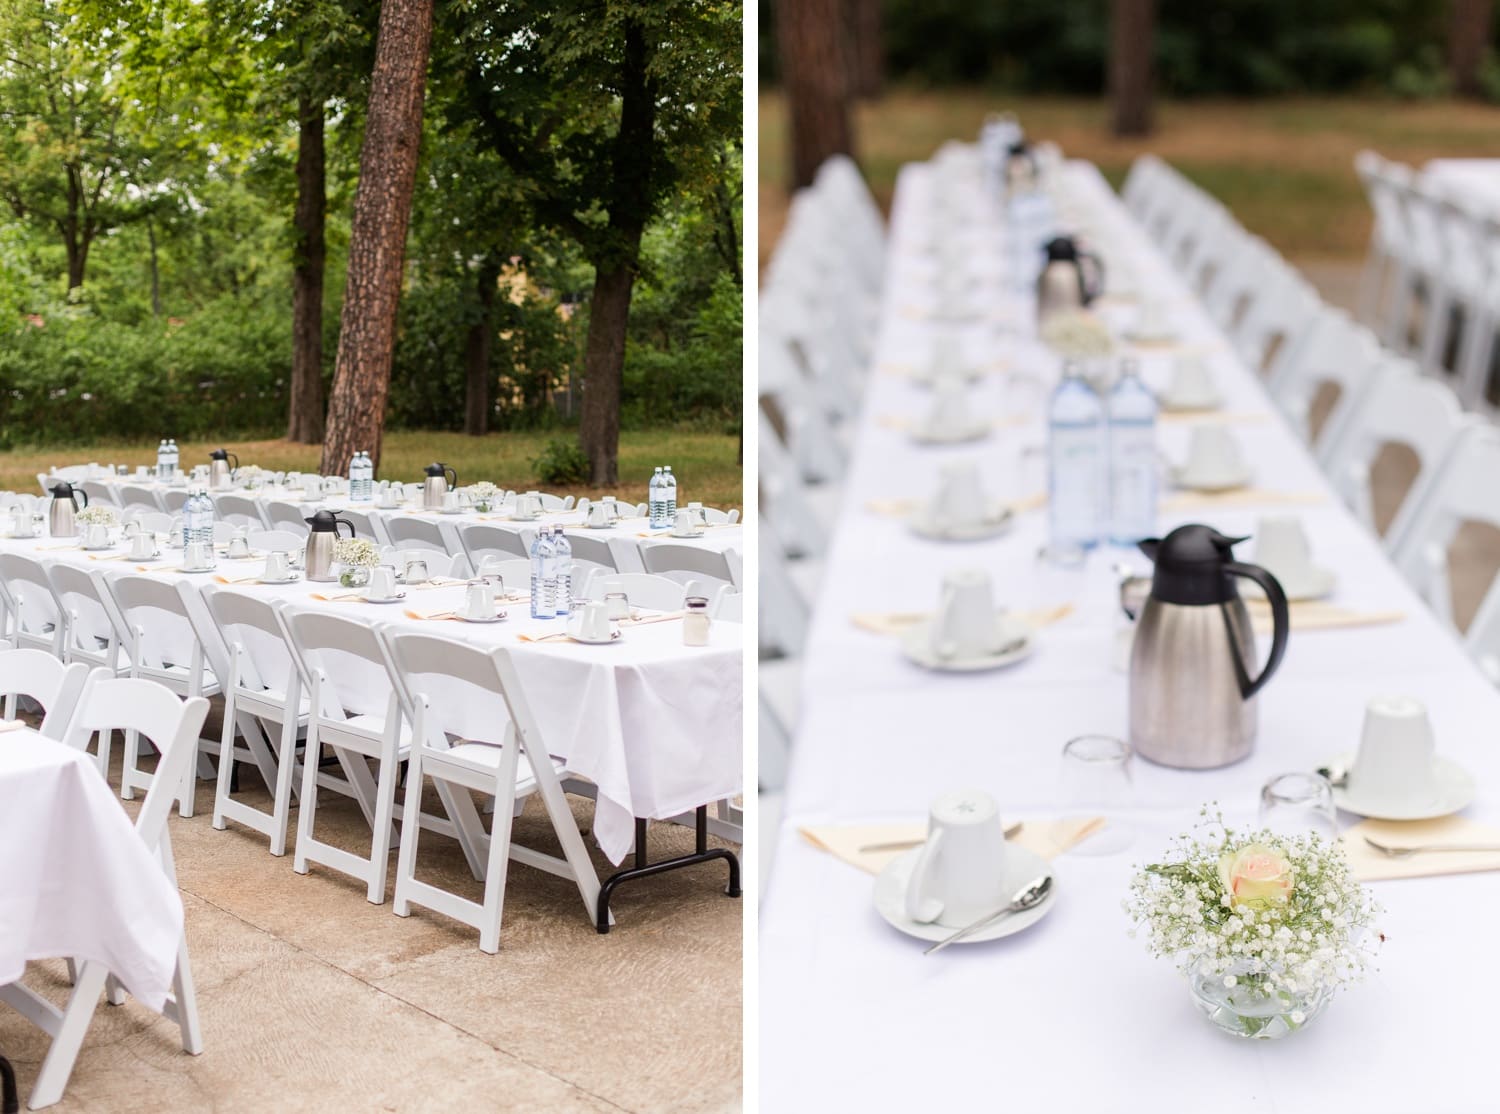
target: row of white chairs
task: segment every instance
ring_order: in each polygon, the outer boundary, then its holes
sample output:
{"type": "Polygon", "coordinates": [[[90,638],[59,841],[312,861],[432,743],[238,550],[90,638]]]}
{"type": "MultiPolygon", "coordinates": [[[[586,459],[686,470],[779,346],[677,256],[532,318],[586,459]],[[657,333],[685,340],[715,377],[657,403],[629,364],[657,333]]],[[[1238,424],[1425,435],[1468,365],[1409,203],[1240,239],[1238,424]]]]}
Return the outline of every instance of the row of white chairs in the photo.
{"type": "Polygon", "coordinates": [[[1463,523],[1472,521],[1500,528],[1500,488],[1492,481],[1500,456],[1500,432],[1483,416],[1466,412],[1459,395],[1441,376],[1425,375],[1416,354],[1394,351],[1373,331],[1342,310],[1325,305],[1304,279],[1269,246],[1242,228],[1221,204],[1159,159],[1145,155],[1134,164],[1122,190],[1125,205],[1165,252],[1232,342],[1240,356],[1262,374],[1273,401],[1308,444],[1338,494],[1381,542],[1387,553],[1435,613],[1459,636],[1490,679],[1500,684],[1500,578],[1494,579],[1466,630],[1458,632],[1448,571],[1449,553],[1463,523]],[[1400,446],[1416,460],[1416,476],[1381,530],[1377,519],[1372,474],[1388,446],[1400,446]]]}

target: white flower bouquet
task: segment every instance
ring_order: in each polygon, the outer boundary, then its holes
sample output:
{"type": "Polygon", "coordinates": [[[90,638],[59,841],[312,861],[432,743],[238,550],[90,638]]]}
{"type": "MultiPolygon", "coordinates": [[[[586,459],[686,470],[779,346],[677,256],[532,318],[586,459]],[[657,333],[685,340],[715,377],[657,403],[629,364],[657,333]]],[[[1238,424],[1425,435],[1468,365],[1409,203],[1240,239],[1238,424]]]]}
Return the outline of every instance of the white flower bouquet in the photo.
{"type": "Polygon", "coordinates": [[[90,504],[81,510],[75,517],[75,522],[81,526],[102,525],[113,528],[120,524],[119,514],[113,507],[90,504]]]}
{"type": "Polygon", "coordinates": [[[474,507],[481,512],[488,512],[499,499],[502,491],[494,484],[486,481],[482,481],[471,485],[468,490],[474,507]]]}
{"type": "Polygon", "coordinates": [[[339,577],[340,584],[345,587],[360,587],[369,581],[371,568],[380,563],[380,552],[378,546],[370,540],[361,538],[340,538],[334,544],[334,563],[340,568],[339,577]]]}
{"type": "Polygon", "coordinates": [[[1097,316],[1082,310],[1053,312],[1042,324],[1039,335],[1045,344],[1064,357],[1080,359],[1097,359],[1109,356],[1114,346],[1107,325],[1097,316]]]}
{"type": "Polygon", "coordinates": [[[1383,936],[1372,930],[1379,908],[1366,889],[1352,878],[1341,848],[1310,833],[1294,837],[1231,830],[1205,809],[1201,835],[1178,837],[1165,860],[1145,867],[1134,876],[1124,908],[1134,923],[1130,935],[1143,933],[1152,956],[1171,959],[1190,980],[1196,1004],[1215,1024],[1238,1035],[1269,1040],[1296,1031],[1324,1009],[1337,990],[1363,977],[1383,936]]]}

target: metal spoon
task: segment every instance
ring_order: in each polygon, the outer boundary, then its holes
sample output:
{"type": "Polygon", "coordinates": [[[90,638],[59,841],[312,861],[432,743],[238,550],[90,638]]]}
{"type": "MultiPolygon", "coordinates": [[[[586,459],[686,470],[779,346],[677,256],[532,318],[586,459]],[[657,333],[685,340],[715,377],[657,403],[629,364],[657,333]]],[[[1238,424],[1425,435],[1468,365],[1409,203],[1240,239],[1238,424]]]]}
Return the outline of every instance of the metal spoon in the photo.
{"type": "Polygon", "coordinates": [[[1404,859],[1420,853],[1437,852],[1500,852],[1500,845],[1490,844],[1421,845],[1406,847],[1396,847],[1382,844],[1368,837],[1363,837],[1369,846],[1386,857],[1397,859],[1404,859]]]}
{"type": "Polygon", "coordinates": [[[973,922],[924,950],[923,955],[930,955],[990,926],[1006,916],[1035,907],[1049,895],[1053,885],[1053,875],[1047,874],[1033,880],[1020,890],[1008,905],[973,922]]]}

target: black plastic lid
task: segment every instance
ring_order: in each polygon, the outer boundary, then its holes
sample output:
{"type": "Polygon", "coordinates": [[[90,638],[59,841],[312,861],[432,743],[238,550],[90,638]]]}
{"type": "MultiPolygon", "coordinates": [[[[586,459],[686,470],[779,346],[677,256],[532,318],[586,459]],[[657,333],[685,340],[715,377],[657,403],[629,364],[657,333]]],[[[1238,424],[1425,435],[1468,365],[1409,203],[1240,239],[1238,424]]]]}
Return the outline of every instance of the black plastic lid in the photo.
{"type": "Polygon", "coordinates": [[[425,473],[427,476],[438,477],[444,476],[447,466],[441,463],[434,462],[425,467],[425,473]]]}
{"type": "Polygon", "coordinates": [[[1140,548],[1155,564],[1150,596],[1163,602],[1186,605],[1209,605],[1227,602],[1237,597],[1238,593],[1231,576],[1226,573],[1225,566],[1234,560],[1231,546],[1247,539],[1229,537],[1206,525],[1191,524],[1179,527],[1161,539],[1148,539],[1140,543],[1140,548]]]}
{"type": "Polygon", "coordinates": [[[211,459],[227,461],[229,455],[227,451],[221,448],[211,451],[209,455],[211,459]]]}
{"type": "Polygon", "coordinates": [[[313,532],[332,532],[336,531],[338,519],[334,511],[323,509],[317,511],[310,517],[305,520],[313,532]]]}
{"type": "Polygon", "coordinates": [[[74,493],[74,485],[67,481],[60,480],[51,487],[50,492],[55,498],[71,498],[74,493]]]}
{"type": "Polygon", "coordinates": [[[1048,261],[1076,261],[1079,255],[1077,246],[1073,238],[1069,236],[1058,236],[1048,241],[1045,248],[1048,261]]]}

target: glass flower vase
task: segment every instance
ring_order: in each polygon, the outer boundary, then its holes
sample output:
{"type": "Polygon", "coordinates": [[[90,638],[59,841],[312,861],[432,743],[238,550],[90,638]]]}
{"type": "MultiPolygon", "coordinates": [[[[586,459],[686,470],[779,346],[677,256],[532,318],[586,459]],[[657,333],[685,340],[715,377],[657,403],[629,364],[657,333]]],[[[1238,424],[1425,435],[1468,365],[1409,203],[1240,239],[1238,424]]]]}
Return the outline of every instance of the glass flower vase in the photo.
{"type": "Polygon", "coordinates": [[[1299,1031],[1321,1014],[1333,997],[1333,988],[1328,986],[1299,987],[1289,990],[1273,985],[1267,973],[1251,973],[1247,964],[1226,974],[1201,970],[1190,975],[1191,994],[1195,1005],[1217,1027],[1237,1037],[1261,1040],[1278,1039],[1299,1031]]]}
{"type": "Polygon", "coordinates": [[[342,587],[349,588],[363,587],[369,583],[371,576],[371,569],[366,566],[340,564],[337,569],[338,582],[342,587]]]}

